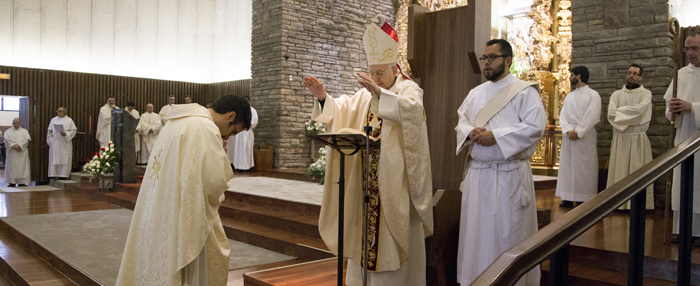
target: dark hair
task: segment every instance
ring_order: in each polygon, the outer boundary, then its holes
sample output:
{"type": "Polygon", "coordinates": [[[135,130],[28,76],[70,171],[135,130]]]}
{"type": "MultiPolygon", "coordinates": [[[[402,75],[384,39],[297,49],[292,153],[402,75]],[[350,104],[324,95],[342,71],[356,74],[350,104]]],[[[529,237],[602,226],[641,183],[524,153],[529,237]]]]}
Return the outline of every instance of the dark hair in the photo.
{"type": "Polygon", "coordinates": [[[210,102],[209,100],[206,104],[212,103],[214,102],[210,100],[210,102]]]}
{"type": "Polygon", "coordinates": [[[696,31],[689,33],[686,38],[686,39],[688,38],[695,37],[699,35],[700,35],[700,32],[696,31]]]}
{"type": "Polygon", "coordinates": [[[172,97],[173,98],[175,98],[175,95],[168,95],[167,99],[168,97],[168,99],[172,97]]]}
{"type": "Polygon", "coordinates": [[[631,64],[628,68],[629,71],[629,68],[634,67],[638,68],[639,70],[639,75],[642,76],[643,74],[643,68],[640,66],[636,64],[631,64]]]}
{"type": "Polygon", "coordinates": [[[236,113],[235,120],[231,122],[229,126],[236,124],[242,123],[245,131],[249,129],[251,125],[251,111],[250,106],[248,102],[244,96],[235,95],[231,94],[227,94],[220,97],[215,101],[213,103],[211,107],[215,112],[221,114],[225,114],[232,111],[236,113]]]}
{"type": "Polygon", "coordinates": [[[513,56],[513,52],[512,47],[509,42],[503,39],[494,39],[487,42],[486,46],[489,46],[497,44],[499,45],[500,52],[506,57],[511,57],[513,56]]]}
{"type": "Polygon", "coordinates": [[[190,98],[190,99],[192,98],[188,95],[187,95],[183,98],[190,98]]]}
{"type": "Polygon", "coordinates": [[[109,100],[110,98],[115,99],[115,96],[111,95],[107,95],[109,96],[106,96],[106,100],[109,100]]]}
{"type": "Polygon", "coordinates": [[[575,75],[580,75],[581,77],[581,81],[585,83],[588,83],[589,75],[589,70],[584,66],[577,66],[573,68],[572,68],[571,72],[575,75]]]}
{"type": "Polygon", "coordinates": [[[128,101],[127,104],[127,106],[134,107],[135,107],[135,105],[134,101],[128,101]]]}

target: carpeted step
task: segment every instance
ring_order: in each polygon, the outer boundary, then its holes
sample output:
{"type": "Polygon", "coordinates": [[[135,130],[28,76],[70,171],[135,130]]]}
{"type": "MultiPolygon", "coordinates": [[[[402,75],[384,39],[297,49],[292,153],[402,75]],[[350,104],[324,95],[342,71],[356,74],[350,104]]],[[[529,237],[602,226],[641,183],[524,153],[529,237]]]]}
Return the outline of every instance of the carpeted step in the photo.
{"type": "Polygon", "coordinates": [[[309,261],[333,257],[333,254],[329,252],[325,244],[322,240],[298,234],[235,220],[227,217],[222,217],[222,222],[228,238],[232,239],[270,250],[296,257],[303,261],[309,261]]]}
{"type": "Polygon", "coordinates": [[[77,181],[71,180],[55,180],[53,186],[54,186],[61,189],[65,189],[65,185],[67,184],[71,184],[78,183],[77,181]]]}
{"type": "Polygon", "coordinates": [[[293,213],[318,220],[321,206],[307,203],[290,201],[281,199],[238,192],[232,191],[227,191],[225,194],[225,201],[235,203],[259,207],[279,211],[293,213]]]}
{"type": "Polygon", "coordinates": [[[226,201],[224,201],[219,209],[220,217],[225,217],[232,218],[238,221],[259,225],[284,231],[319,239],[321,238],[318,229],[318,218],[314,218],[300,215],[296,213],[292,212],[271,209],[226,201]]]}
{"type": "Polygon", "coordinates": [[[9,235],[3,230],[0,234],[0,244],[2,244],[2,251],[0,251],[0,271],[10,281],[15,285],[77,285],[36,255],[19,244],[9,235]]]}

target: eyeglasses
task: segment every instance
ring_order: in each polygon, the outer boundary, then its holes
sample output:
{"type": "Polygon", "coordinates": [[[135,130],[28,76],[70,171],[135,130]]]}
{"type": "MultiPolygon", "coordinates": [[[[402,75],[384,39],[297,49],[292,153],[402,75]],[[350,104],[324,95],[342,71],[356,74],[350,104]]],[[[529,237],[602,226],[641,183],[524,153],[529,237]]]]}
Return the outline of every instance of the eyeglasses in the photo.
{"type": "Polygon", "coordinates": [[[636,72],[632,72],[628,71],[627,74],[627,75],[640,76],[642,75],[636,72]]]}
{"type": "Polygon", "coordinates": [[[379,70],[380,71],[372,72],[369,73],[371,77],[383,77],[386,73],[385,71],[379,70]]]}
{"type": "Polygon", "coordinates": [[[505,55],[497,55],[491,54],[487,56],[486,57],[485,55],[479,58],[479,59],[483,64],[488,58],[489,62],[493,62],[496,58],[503,57],[508,57],[505,55]]]}
{"type": "Polygon", "coordinates": [[[700,50],[700,46],[693,46],[691,47],[686,47],[681,50],[685,53],[686,53],[691,50],[696,53],[700,50]]]}

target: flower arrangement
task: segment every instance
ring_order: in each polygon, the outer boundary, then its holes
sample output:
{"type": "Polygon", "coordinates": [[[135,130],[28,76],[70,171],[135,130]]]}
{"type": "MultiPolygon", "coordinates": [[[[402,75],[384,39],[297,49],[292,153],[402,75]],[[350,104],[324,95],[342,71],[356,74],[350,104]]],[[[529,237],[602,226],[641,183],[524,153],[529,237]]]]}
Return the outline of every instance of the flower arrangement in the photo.
{"type": "Polygon", "coordinates": [[[119,150],[115,149],[113,141],[109,141],[108,146],[101,148],[99,152],[95,152],[95,153],[92,159],[88,159],[86,164],[82,167],[82,173],[86,173],[96,178],[107,173],[111,173],[114,171],[114,167],[118,162],[119,150]]]}
{"type": "Polygon", "coordinates": [[[308,176],[320,176],[321,178],[319,185],[323,185],[324,184],[325,176],[326,160],[327,148],[323,147],[319,149],[319,154],[321,155],[317,160],[316,162],[312,163],[304,174],[308,176]]]}
{"type": "Polygon", "coordinates": [[[310,120],[305,123],[305,134],[307,135],[311,135],[320,134],[325,132],[325,127],[322,123],[314,121],[315,120],[310,120]]]}

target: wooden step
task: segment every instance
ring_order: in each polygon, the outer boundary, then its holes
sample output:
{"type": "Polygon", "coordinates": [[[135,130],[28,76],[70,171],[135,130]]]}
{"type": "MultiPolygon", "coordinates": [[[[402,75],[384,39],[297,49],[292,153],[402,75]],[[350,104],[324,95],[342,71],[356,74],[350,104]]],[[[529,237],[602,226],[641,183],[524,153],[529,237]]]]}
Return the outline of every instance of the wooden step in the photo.
{"type": "MultiPolygon", "coordinates": [[[[621,272],[608,270],[598,267],[577,263],[569,263],[569,275],[568,286],[622,286],[627,285],[627,274],[621,272]]],[[[672,286],[677,284],[675,282],[649,277],[644,277],[643,280],[644,285],[667,286],[672,286]]],[[[549,270],[549,260],[542,263],[542,286],[548,286],[549,270]]]]}
{"type": "Polygon", "coordinates": [[[8,277],[9,280],[16,285],[77,285],[101,285],[93,279],[62,260],[33,241],[0,220],[0,243],[3,251],[0,251],[0,272],[8,277]]]}
{"type": "Polygon", "coordinates": [[[274,210],[294,213],[311,218],[318,219],[320,212],[321,206],[307,203],[289,201],[281,199],[242,193],[227,191],[225,194],[225,201],[229,202],[255,206],[274,210]]]}
{"type": "MultiPolygon", "coordinates": [[[[587,267],[594,267],[603,271],[609,271],[621,273],[626,277],[628,263],[628,254],[614,251],[571,245],[570,250],[570,262],[587,267]]],[[[677,279],[678,260],[674,260],[645,256],[644,259],[644,276],[650,278],[657,279],[660,281],[666,281],[675,282],[677,279]]],[[[700,275],[696,275],[700,272],[700,265],[693,263],[691,266],[692,277],[691,275],[691,283],[695,285],[700,285],[700,275]]]]}
{"type": "Polygon", "coordinates": [[[270,250],[296,257],[303,261],[309,261],[333,257],[333,254],[329,252],[325,244],[322,240],[294,233],[287,232],[276,229],[239,221],[229,218],[221,217],[222,221],[227,237],[239,241],[270,250]]]}
{"type": "Polygon", "coordinates": [[[318,228],[318,218],[304,216],[291,212],[270,209],[243,204],[224,201],[219,209],[219,213],[224,217],[234,218],[238,221],[259,225],[284,231],[319,239],[321,238],[318,228]]]}
{"type": "MultiPolygon", "coordinates": [[[[244,276],[244,286],[291,286],[295,285],[316,286],[336,285],[337,279],[337,258],[330,258],[321,260],[272,269],[246,273],[244,276]]],[[[344,264],[347,265],[347,259],[344,264]]],[[[344,267],[344,276],[346,267],[344,267]]]]}

